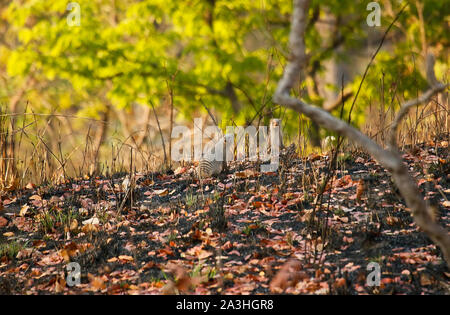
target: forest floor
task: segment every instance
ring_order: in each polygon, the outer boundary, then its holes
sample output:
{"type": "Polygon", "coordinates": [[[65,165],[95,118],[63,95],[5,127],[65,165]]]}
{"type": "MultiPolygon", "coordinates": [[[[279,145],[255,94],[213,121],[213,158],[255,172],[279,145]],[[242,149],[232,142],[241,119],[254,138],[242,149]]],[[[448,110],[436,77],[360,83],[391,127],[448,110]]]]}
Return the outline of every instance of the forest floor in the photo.
{"type": "MultiPolygon", "coordinates": [[[[21,190],[3,191],[0,213],[0,294],[178,294],[266,294],[277,293],[300,294],[450,294],[450,272],[443,259],[440,251],[417,226],[386,171],[364,153],[355,152],[338,155],[336,172],[330,169],[330,156],[314,155],[301,159],[287,153],[281,157],[279,170],[275,173],[259,173],[256,163],[234,162],[226,174],[200,182],[192,176],[192,167],[179,167],[174,172],[137,175],[130,185],[124,182],[125,174],[109,177],[89,177],[36,187],[31,183],[21,190]],[[74,276],[78,267],[81,274],[80,284],[74,285],[74,276]],[[380,282],[373,282],[379,269],[380,282]],[[324,181],[329,173],[330,179],[324,187],[324,181]],[[324,194],[318,193],[323,185],[324,194]]],[[[405,149],[404,158],[440,224],[450,230],[450,154],[447,140],[405,149]]]]}

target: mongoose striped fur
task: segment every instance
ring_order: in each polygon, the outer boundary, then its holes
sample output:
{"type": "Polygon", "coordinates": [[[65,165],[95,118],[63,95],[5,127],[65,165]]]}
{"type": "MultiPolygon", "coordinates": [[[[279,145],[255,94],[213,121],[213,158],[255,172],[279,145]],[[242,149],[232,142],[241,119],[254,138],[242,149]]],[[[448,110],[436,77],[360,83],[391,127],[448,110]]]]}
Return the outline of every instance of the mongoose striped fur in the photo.
{"type": "Polygon", "coordinates": [[[208,178],[212,176],[217,175],[221,173],[223,168],[223,161],[218,161],[214,160],[210,161],[206,159],[202,158],[199,162],[199,163],[197,167],[197,175],[200,179],[204,178],[208,178]]]}
{"type": "Polygon", "coordinates": [[[222,161],[218,161],[214,159],[213,160],[209,160],[203,156],[200,160],[196,170],[196,174],[200,180],[201,179],[207,178],[218,175],[224,170],[226,163],[226,137],[224,137],[219,141],[224,144],[223,145],[223,157],[222,161]]]}

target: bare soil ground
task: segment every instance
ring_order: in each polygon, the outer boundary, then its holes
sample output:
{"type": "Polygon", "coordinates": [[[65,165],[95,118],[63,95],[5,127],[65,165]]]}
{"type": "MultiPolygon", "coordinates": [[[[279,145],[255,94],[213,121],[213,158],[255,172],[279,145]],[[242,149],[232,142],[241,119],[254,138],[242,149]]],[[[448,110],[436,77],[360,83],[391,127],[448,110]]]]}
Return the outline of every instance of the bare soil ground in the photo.
{"type": "MultiPolygon", "coordinates": [[[[260,174],[255,163],[244,162],[231,165],[228,173],[201,183],[191,175],[192,169],[179,167],[175,172],[138,175],[131,190],[122,184],[126,174],[118,174],[110,178],[98,177],[69,180],[62,184],[36,187],[30,184],[26,189],[3,194],[0,216],[0,294],[178,294],[262,294],[277,293],[300,294],[450,294],[449,271],[438,248],[417,227],[386,171],[364,153],[348,153],[338,157],[338,167],[328,183],[322,197],[318,198],[319,187],[329,171],[329,156],[312,155],[305,159],[289,156],[282,157],[279,172],[260,174]],[[366,268],[370,262],[377,262],[382,276],[378,285],[368,285],[367,280],[371,271],[366,268]],[[72,286],[70,282],[71,272],[66,269],[69,262],[79,263],[81,275],[80,284],[72,286]]],[[[437,220],[449,229],[450,163],[448,143],[444,141],[436,144],[417,146],[405,152],[404,156],[425,197],[434,207],[437,220]]]]}

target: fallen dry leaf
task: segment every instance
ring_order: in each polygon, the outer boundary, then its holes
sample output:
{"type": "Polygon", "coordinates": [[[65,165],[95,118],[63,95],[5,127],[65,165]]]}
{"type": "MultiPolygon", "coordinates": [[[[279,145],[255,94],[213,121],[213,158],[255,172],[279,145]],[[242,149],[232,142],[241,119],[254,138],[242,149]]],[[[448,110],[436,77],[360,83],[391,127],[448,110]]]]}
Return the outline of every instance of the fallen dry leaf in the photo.
{"type": "Polygon", "coordinates": [[[188,168],[186,167],[180,167],[182,166],[178,167],[174,172],[174,175],[177,175],[182,174],[186,172],[188,168]]]}
{"type": "Polygon", "coordinates": [[[430,275],[426,273],[421,273],[420,278],[420,284],[423,286],[427,286],[432,284],[432,279],[430,275]]]}
{"type": "Polygon", "coordinates": [[[343,278],[340,278],[336,279],[336,280],[333,285],[335,288],[339,288],[347,286],[346,285],[346,280],[343,278]]]}
{"type": "Polygon", "coordinates": [[[120,255],[117,257],[121,260],[129,261],[133,261],[134,260],[132,256],[124,255],[120,255]]]}
{"type": "Polygon", "coordinates": [[[92,217],[92,218],[82,221],[82,224],[85,225],[98,225],[99,223],[99,219],[96,217],[92,217]]]}
{"type": "Polygon", "coordinates": [[[2,217],[0,217],[0,227],[3,227],[7,225],[8,224],[8,220],[6,218],[2,217]]]}
{"type": "Polygon", "coordinates": [[[19,215],[23,217],[25,216],[27,212],[30,207],[29,206],[25,204],[26,205],[23,205],[19,213],[19,215]]]}
{"type": "Polygon", "coordinates": [[[102,278],[101,277],[97,277],[89,273],[88,274],[88,278],[90,281],[90,286],[92,291],[100,291],[106,289],[106,285],[102,278]]]}
{"type": "Polygon", "coordinates": [[[16,258],[20,260],[22,259],[26,259],[31,257],[33,253],[33,249],[31,248],[27,248],[18,252],[18,255],[17,253],[16,258]]]}
{"type": "Polygon", "coordinates": [[[36,187],[32,182],[28,182],[26,186],[24,187],[27,189],[32,190],[36,187]]]}
{"type": "Polygon", "coordinates": [[[60,293],[63,292],[66,286],[66,282],[64,278],[62,277],[58,277],[55,282],[55,291],[56,293],[60,293]]]}
{"type": "Polygon", "coordinates": [[[399,218],[393,216],[389,216],[387,217],[386,218],[386,223],[391,226],[396,226],[400,224],[401,222],[399,218]]]}
{"type": "Polygon", "coordinates": [[[295,286],[298,282],[308,278],[308,275],[302,270],[302,266],[300,261],[296,259],[290,259],[285,263],[277,273],[270,283],[270,288],[271,292],[276,293],[280,293],[284,292],[287,288],[295,286]]]}
{"type": "Polygon", "coordinates": [[[83,225],[82,232],[87,233],[93,232],[97,232],[98,230],[96,226],[91,224],[86,224],[84,227],[83,225]]]}
{"type": "Polygon", "coordinates": [[[358,182],[356,193],[356,199],[359,203],[361,200],[361,198],[366,188],[365,189],[365,184],[363,179],[360,179],[358,182]]]}
{"type": "Polygon", "coordinates": [[[40,200],[38,201],[42,200],[41,196],[37,195],[33,195],[29,197],[29,200],[40,200]]]}
{"type": "Polygon", "coordinates": [[[170,264],[167,268],[174,276],[174,277],[176,281],[175,285],[178,290],[182,292],[186,291],[190,288],[191,284],[191,278],[190,278],[188,273],[183,267],[176,265],[170,264]]]}
{"type": "Polygon", "coordinates": [[[73,219],[70,225],[70,229],[71,231],[75,230],[78,226],[78,221],[75,219],[73,219]]]}
{"type": "Polygon", "coordinates": [[[164,196],[168,195],[169,192],[168,189],[163,189],[159,190],[154,190],[154,193],[161,197],[164,196]]]}

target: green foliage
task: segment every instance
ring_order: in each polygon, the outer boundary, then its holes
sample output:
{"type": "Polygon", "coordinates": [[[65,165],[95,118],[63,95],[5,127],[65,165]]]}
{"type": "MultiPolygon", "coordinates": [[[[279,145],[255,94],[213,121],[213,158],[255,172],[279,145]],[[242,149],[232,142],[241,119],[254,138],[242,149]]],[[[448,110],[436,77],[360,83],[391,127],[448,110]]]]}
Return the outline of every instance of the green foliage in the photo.
{"type": "MultiPolygon", "coordinates": [[[[9,77],[24,77],[31,74],[38,79],[52,82],[50,89],[40,92],[48,94],[54,109],[66,109],[72,106],[86,115],[96,117],[105,97],[118,108],[125,108],[135,102],[161,104],[168,93],[168,85],[174,90],[174,104],[182,117],[190,119],[200,110],[204,111],[202,103],[220,113],[223,125],[251,123],[259,113],[281,117],[286,121],[285,132],[292,133],[297,129],[297,114],[275,108],[271,102],[271,96],[286,64],[288,38],[292,0],[249,1],[245,0],[202,0],[180,1],[155,0],[77,1],[81,8],[81,26],[67,25],[67,1],[60,0],[48,1],[23,0],[11,2],[2,15],[11,26],[6,36],[15,38],[17,44],[9,48],[0,47],[0,63],[6,63],[9,77]],[[233,92],[239,102],[233,105],[233,92]]],[[[392,30],[392,39],[389,49],[379,54],[365,81],[353,115],[353,123],[360,124],[366,107],[372,102],[382,102],[387,106],[394,102],[392,93],[408,99],[426,86],[422,71],[421,26],[417,8],[411,3],[392,30]],[[384,80],[385,95],[380,97],[380,80],[384,80]]],[[[365,22],[368,12],[364,1],[312,0],[310,12],[310,22],[305,39],[310,57],[309,75],[322,75],[325,70],[322,63],[331,59],[339,60],[348,58],[348,53],[364,49],[370,31],[365,22]],[[337,17],[336,31],[325,37],[318,24],[324,23],[329,16],[337,17]]],[[[437,73],[445,72],[445,47],[449,46],[449,33],[444,30],[450,7],[442,0],[431,0],[424,3],[423,12],[427,45],[436,49],[441,66],[437,73]]],[[[382,33],[393,19],[401,4],[393,0],[380,1],[382,9],[382,28],[376,31],[382,33]]],[[[306,99],[318,104],[324,103],[323,96],[310,94],[306,99]]],[[[360,84],[361,76],[356,76],[349,84],[355,91],[360,84]]],[[[315,85],[311,80],[307,80],[309,86],[315,85]]],[[[339,92],[339,86],[333,88],[339,92]]]]}
{"type": "MultiPolygon", "coordinates": [[[[386,108],[391,107],[398,110],[400,100],[415,98],[427,87],[426,79],[422,76],[414,61],[419,57],[412,54],[392,54],[388,52],[380,52],[377,57],[377,63],[373,65],[371,70],[365,79],[364,86],[359,95],[359,105],[351,116],[357,118],[353,122],[358,125],[363,122],[365,108],[372,104],[382,104],[386,108]]],[[[357,76],[355,81],[352,87],[356,94],[362,76],[357,76]]]]}

